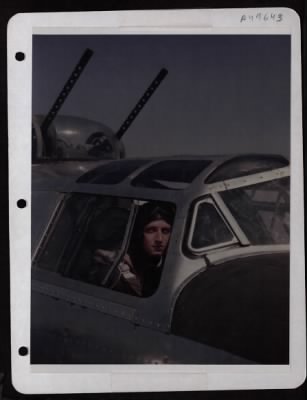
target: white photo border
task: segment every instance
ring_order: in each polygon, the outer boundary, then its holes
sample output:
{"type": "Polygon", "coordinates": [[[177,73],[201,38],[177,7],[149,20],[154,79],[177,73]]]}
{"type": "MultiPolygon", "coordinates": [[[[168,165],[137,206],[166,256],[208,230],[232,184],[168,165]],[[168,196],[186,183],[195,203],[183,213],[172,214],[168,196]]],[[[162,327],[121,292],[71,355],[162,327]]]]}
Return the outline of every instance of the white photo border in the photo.
{"type": "Polygon", "coordinates": [[[118,11],[97,12],[17,14],[9,21],[8,32],[9,181],[10,247],[11,287],[11,334],[12,380],[15,388],[24,394],[53,393],[145,392],[154,391],[183,391],[290,388],[297,387],[304,381],[306,364],[305,293],[303,166],[302,102],[301,83],[301,37],[299,17],[293,10],[286,8],[251,9],[118,11]],[[123,34],[127,33],[142,34],[277,34],[291,34],[291,199],[290,306],[290,365],[285,365],[86,365],[30,365],[30,356],[19,356],[18,349],[22,346],[30,347],[31,234],[31,153],[32,75],[32,34],[123,34]],[[267,15],[282,15],[281,20],[266,18],[249,18],[258,14],[267,15]],[[20,62],[15,59],[16,52],[24,52],[25,60],[20,62]],[[27,206],[22,209],[17,207],[18,199],[26,199],[27,206]]]}

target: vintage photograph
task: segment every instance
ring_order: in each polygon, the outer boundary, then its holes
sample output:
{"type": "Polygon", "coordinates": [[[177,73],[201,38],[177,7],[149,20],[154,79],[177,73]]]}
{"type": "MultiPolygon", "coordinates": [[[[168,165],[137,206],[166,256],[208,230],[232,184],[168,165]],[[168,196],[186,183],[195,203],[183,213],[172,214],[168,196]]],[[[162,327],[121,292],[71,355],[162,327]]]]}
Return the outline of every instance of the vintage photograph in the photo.
{"type": "Polygon", "coordinates": [[[32,263],[31,278],[31,335],[30,356],[32,364],[232,364],[250,365],[289,364],[290,127],[290,92],[291,36],[284,34],[148,34],[144,35],[114,34],[34,34],[33,39],[32,68],[32,177],[31,240],[32,263]]]}

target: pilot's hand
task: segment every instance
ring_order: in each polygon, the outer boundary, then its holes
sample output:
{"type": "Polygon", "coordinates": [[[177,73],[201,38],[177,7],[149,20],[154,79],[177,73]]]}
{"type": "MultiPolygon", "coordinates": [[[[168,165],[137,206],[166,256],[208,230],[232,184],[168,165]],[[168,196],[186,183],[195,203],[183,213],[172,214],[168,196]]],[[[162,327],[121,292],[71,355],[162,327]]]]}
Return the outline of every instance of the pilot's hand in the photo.
{"type": "Polygon", "coordinates": [[[121,291],[138,296],[142,296],[142,286],[141,281],[139,276],[136,272],[129,254],[125,254],[120,263],[118,267],[119,272],[120,272],[118,284],[122,283],[121,284],[122,288],[121,291]]]}
{"type": "Polygon", "coordinates": [[[122,262],[125,264],[126,264],[130,267],[133,267],[133,265],[130,255],[126,253],[123,258],[122,262]]]}
{"type": "Polygon", "coordinates": [[[112,251],[105,250],[101,249],[96,249],[94,253],[94,254],[93,258],[96,263],[103,265],[110,265],[113,263],[116,256],[116,252],[112,251]]]}
{"type": "Polygon", "coordinates": [[[110,251],[101,249],[96,249],[93,254],[92,263],[89,269],[87,278],[88,282],[98,285],[102,285],[103,282],[113,263],[115,259],[116,254],[114,251],[110,251]]]}

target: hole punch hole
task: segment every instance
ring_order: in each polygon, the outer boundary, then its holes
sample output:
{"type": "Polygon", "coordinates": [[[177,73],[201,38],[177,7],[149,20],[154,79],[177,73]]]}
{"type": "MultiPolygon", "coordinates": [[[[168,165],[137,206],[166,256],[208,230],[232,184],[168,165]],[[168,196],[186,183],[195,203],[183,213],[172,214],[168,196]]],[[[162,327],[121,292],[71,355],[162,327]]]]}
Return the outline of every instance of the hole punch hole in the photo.
{"type": "Polygon", "coordinates": [[[19,199],[17,202],[17,207],[23,209],[21,208],[25,208],[27,204],[26,200],[22,199],[19,199]]]}
{"type": "Polygon", "coordinates": [[[23,346],[19,348],[18,351],[19,355],[22,356],[26,356],[28,353],[28,348],[24,346],[23,346]]]}
{"type": "Polygon", "coordinates": [[[15,55],[15,59],[18,61],[23,61],[25,58],[25,53],[21,52],[17,52],[15,55]]]}

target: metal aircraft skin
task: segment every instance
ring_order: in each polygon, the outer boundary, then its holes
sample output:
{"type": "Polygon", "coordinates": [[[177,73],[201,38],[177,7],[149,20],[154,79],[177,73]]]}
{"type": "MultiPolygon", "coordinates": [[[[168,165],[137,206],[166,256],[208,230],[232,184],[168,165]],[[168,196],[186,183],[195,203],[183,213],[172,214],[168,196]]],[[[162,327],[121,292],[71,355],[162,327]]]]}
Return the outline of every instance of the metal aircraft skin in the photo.
{"type": "MultiPolygon", "coordinates": [[[[282,157],[273,155],[197,156],[178,156],[147,159],[124,159],[125,152],[120,139],[168,72],[163,68],[116,133],[101,123],[70,116],[55,116],[72,87],[69,80],[47,117],[34,116],[32,126],[32,227],[31,364],[138,364],[142,363],[233,364],[287,364],[289,360],[289,162],[282,157]],[[133,232],[135,219],[143,204],[156,203],[174,205],[175,216],[158,286],[150,297],[137,296],[114,290],[110,285],[110,276],[118,267],[128,248],[133,232]],[[89,279],[94,266],[93,255],[95,249],[107,250],[113,240],[112,249],[116,248],[116,257],[99,278],[89,279]]],[[[87,49],[72,75],[73,81],[78,78],[92,54],[87,49]]]]}

